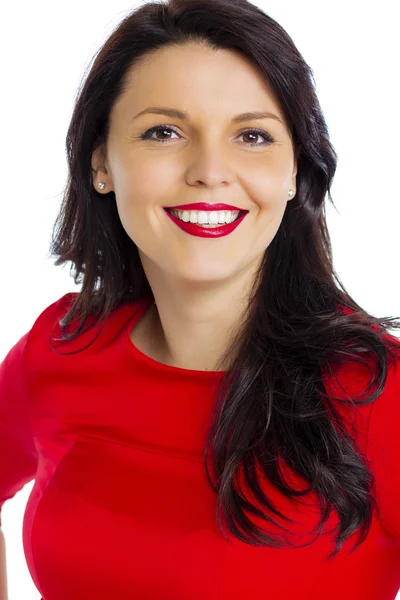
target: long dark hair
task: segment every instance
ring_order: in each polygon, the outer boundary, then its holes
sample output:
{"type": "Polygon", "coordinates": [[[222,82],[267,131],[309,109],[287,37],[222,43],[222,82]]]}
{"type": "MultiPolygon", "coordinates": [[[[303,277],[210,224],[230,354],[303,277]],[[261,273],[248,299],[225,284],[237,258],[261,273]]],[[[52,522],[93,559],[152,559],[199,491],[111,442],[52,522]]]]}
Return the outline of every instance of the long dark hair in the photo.
{"type": "MultiPolygon", "coordinates": [[[[356,362],[367,365],[372,352],[378,371],[369,388],[376,384],[377,390],[358,403],[371,403],[382,393],[391,362],[397,357],[400,341],[386,330],[400,327],[399,317],[377,318],[367,313],[348,294],[333,267],[331,243],[326,223],[325,196],[333,203],[330,190],[337,164],[337,155],[329,139],[328,130],[316,93],[313,73],[283,28],[256,6],[245,0],[173,0],[147,3],[126,16],[98,52],[78,94],[66,139],[69,172],[60,212],[55,222],[50,251],[56,266],[71,261],[75,268],[74,283],[82,283],[81,291],[60,323],[63,341],[77,338],[91,314],[103,321],[123,303],[154,297],[143,269],[137,248],[124,230],[117,211],[114,191],[101,196],[93,187],[91,154],[108,139],[110,110],[128,85],[126,74],[139,58],[169,44],[182,45],[193,41],[207,44],[213,49],[233,49],[248,57],[262,70],[276,94],[289,124],[298,164],[296,197],[289,202],[279,229],[268,248],[249,299],[247,316],[236,339],[219,363],[230,364],[216,393],[213,420],[204,454],[206,473],[213,490],[217,493],[217,520],[222,532],[221,508],[231,533],[246,544],[283,547],[283,538],[266,535],[245,514],[244,509],[275,525],[272,512],[288,521],[292,520],[276,510],[261,489],[254,468],[257,463],[263,475],[290,500],[314,491],[322,506],[321,528],[334,508],[340,519],[333,558],[350,535],[360,528],[361,533],[353,551],[363,542],[370,528],[374,508],[380,511],[371,490],[375,479],[359,449],[347,431],[334,403],[346,400],[327,393],[322,375],[335,363],[356,362]],[[309,489],[299,492],[287,485],[279,470],[278,456],[309,484],[309,489]],[[235,488],[235,479],[240,467],[250,491],[265,510],[260,511],[235,488]],[[76,332],[66,336],[66,327],[79,315],[80,322],[76,332]],[[213,481],[209,473],[207,455],[212,450],[213,481]]],[[[355,405],[355,397],[346,402],[355,405]]]]}

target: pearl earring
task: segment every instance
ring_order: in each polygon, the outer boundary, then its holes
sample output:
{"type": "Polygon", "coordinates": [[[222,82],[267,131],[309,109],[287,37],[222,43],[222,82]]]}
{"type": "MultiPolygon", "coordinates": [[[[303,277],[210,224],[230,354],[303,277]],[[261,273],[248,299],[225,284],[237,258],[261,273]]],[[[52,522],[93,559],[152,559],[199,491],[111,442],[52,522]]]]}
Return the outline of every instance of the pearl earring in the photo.
{"type": "Polygon", "coordinates": [[[294,193],[294,191],[292,188],[289,192],[289,196],[292,197],[293,197],[294,193]]]}

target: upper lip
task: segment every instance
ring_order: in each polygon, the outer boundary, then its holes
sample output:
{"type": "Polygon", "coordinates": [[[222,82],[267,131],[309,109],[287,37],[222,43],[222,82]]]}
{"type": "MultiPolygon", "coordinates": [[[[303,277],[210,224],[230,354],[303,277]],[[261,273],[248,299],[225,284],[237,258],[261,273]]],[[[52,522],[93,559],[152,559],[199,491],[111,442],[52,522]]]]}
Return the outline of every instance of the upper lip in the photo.
{"type": "Polygon", "coordinates": [[[171,209],[191,210],[206,211],[215,211],[232,210],[236,210],[248,212],[248,211],[235,206],[219,203],[220,204],[198,203],[192,203],[190,204],[164,207],[164,208],[171,209]]]}

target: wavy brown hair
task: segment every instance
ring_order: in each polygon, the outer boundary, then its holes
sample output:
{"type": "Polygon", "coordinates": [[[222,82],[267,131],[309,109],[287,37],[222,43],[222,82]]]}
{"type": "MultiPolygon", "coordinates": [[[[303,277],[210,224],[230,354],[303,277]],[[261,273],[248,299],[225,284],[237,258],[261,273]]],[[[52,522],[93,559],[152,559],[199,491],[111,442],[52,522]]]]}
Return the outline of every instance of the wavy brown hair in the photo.
{"type": "Polygon", "coordinates": [[[173,0],[147,3],[126,16],[96,54],[79,90],[66,139],[69,173],[60,211],[55,222],[50,250],[57,266],[71,261],[75,271],[74,282],[83,284],[67,314],[59,322],[63,341],[78,337],[91,314],[102,322],[122,304],[154,296],[141,264],[137,247],[125,232],[118,215],[114,191],[101,195],[93,188],[92,153],[108,139],[110,110],[129,85],[127,74],[139,59],[169,45],[184,45],[191,42],[205,43],[212,49],[236,50],[257,65],[276,94],[289,125],[298,164],[296,197],[288,205],[279,229],[267,250],[249,298],[247,315],[236,338],[219,363],[230,364],[216,393],[213,417],[204,454],[207,477],[217,496],[217,521],[224,535],[221,509],[231,534],[250,545],[285,546],[284,537],[267,535],[251,521],[246,511],[276,525],[273,513],[288,522],[293,521],[277,510],[262,490],[254,468],[258,463],[262,474],[288,498],[300,503],[300,496],[314,491],[321,506],[321,528],[334,508],[340,520],[334,552],[327,558],[332,559],[352,532],[361,531],[353,552],[364,540],[370,528],[374,509],[380,510],[372,492],[373,474],[335,407],[335,402],[368,404],[376,400],[382,392],[391,362],[398,356],[400,341],[386,331],[400,327],[400,317],[377,318],[368,313],[351,298],[335,271],[325,212],[325,196],[333,203],[330,189],[338,161],[316,93],[313,74],[287,32],[267,14],[246,0],[173,0]],[[376,390],[365,398],[339,398],[327,393],[322,375],[334,365],[354,361],[366,365],[372,356],[378,367],[367,391],[376,390]],[[308,490],[296,491],[286,483],[278,466],[278,457],[308,483],[308,490]],[[264,509],[257,509],[234,485],[240,466],[248,488],[264,509]],[[81,319],[76,332],[67,335],[65,330],[77,316],[81,319]],[[209,449],[212,454],[212,480],[207,459],[209,449]]]}

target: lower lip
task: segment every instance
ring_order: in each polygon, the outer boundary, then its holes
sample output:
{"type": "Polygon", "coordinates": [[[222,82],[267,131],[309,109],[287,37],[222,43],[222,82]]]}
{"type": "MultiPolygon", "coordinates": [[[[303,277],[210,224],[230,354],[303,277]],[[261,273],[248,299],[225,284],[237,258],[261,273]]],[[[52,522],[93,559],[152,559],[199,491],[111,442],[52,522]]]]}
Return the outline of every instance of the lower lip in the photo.
{"type": "Polygon", "coordinates": [[[233,232],[237,228],[247,215],[248,213],[244,214],[235,221],[229,224],[222,225],[221,227],[209,228],[205,228],[189,222],[182,221],[164,209],[169,218],[181,229],[187,233],[194,236],[206,238],[217,238],[225,236],[233,232]]]}

